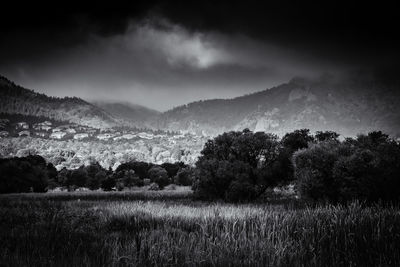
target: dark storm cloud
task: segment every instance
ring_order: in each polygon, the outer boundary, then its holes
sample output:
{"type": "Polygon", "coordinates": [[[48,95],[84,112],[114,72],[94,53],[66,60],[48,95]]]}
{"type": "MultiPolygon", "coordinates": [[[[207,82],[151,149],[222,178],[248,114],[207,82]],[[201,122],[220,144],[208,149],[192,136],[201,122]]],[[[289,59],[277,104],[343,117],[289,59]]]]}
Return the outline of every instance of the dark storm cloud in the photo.
{"type": "Polygon", "coordinates": [[[0,43],[0,72],[19,83],[52,95],[75,95],[90,99],[128,100],[163,110],[190,101],[207,98],[231,97],[264,89],[288,80],[294,76],[318,75],[323,72],[341,72],[353,68],[368,67],[382,70],[398,58],[397,48],[398,38],[394,31],[397,18],[390,7],[378,8],[374,7],[331,4],[320,6],[304,3],[298,4],[288,3],[279,5],[271,4],[262,6],[256,2],[222,2],[168,3],[164,1],[136,2],[130,6],[112,7],[108,6],[82,7],[78,10],[67,7],[58,7],[49,12],[41,6],[28,6],[26,10],[14,7],[20,12],[0,17],[2,39],[0,43]]]}

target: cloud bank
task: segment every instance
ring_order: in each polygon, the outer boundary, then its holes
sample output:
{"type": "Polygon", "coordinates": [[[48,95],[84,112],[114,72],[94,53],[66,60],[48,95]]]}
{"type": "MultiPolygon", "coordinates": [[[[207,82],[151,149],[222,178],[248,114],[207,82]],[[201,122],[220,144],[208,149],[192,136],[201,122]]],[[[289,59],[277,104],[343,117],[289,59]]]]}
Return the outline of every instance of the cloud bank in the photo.
{"type": "MultiPolygon", "coordinates": [[[[229,98],[265,89],[289,80],[295,76],[317,76],[325,72],[339,73],[348,67],[317,56],[312,53],[304,53],[238,33],[231,33],[209,30],[194,30],[160,17],[147,17],[141,21],[130,21],[125,30],[111,35],[89,34],[85,41],[73,46],[55,48],[26,60],[22,58],[0,66],[0,72],[24,86],[53,96],[76,96],[91,100],[127,101],[163,111],[182,104],[202,99],[219,98],[229,98]]],[[[35,45],[40,47],[40,36],[37,37],[35,45]]]]}

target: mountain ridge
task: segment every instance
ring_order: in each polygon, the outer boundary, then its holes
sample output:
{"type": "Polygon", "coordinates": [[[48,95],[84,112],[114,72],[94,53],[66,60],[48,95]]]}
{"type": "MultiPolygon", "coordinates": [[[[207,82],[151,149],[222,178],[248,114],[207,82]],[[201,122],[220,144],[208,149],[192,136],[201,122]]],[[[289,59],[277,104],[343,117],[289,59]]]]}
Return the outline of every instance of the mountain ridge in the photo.
{"type": "Polygon", "coordinates": [[[128,126],[186,132],[210,136],[233,130],[241,130],[245,128],[255,131],[264,131],[274,133],[280,136],[288,132],[301,128],[308,128],[312,131],[323,130],[335,130],[343,136],[352,136],[374,130],[381,130],[395,137],[400,137],[400,108],[396,103],[400,103],[400,97],[398,86],[387,85],[374,80],[344,79],[338,79],[328,76],[323,76],[317,79],[295,78],[288,82],[262,91],[230,99],[215,99],[198,101],[179,106],[162,113],[142,106],[124,102],[116,102],[98,101],[91,104],[82,99],[75,97],[66,97],[62,98],[50,97],[16,85],[0,75],[0,112],[44,116],[51,118],[99,128],[118,126],[128,126]]]}
{"type": "Polygon", "coordinates": [[[194,102],[174,108],[160,115],[155,125],[160,128],[165,128],[169,130],[181,130],[213,135],[232,130],[241,130],[245,128],[255,131],[268,131],[281,136],[286,133],[301,128],[308,128],[313,131],[322,130],[334,130],[345,136],[352,136],[372,130],[382,130],[396,137],[400,136],[400,109],[396,104],[400,99],[398,88],[372,80],[346,79],[338,79],[328,76],[322,76],[316,79],[295,78],[288,82],[275,87],[258,92],[230,99],[207,100],[194,102]]]}
{"type": "Polygon", "coordinates": [[[118,124],[117,120],[108,113],[78,97],[66,97],[62,98],[56,97],[50,97],[44,94],[41,94],[34,91],[15,84],[15,83],[0,75],[0,112],[14,114],[42,116],[61,121],[67,121],[96,128],[105,128],[112,127],[118,124]]]}

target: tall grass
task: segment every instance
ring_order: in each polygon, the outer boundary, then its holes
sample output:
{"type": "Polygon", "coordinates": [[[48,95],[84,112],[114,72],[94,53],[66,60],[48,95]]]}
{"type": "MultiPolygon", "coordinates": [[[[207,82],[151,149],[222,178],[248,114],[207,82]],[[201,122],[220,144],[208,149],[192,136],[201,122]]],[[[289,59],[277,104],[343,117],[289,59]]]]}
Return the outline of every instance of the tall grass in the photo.
{"type": "Polygon", "coordinates": [[[355,202],[347,206],[324,205],[313,207],[298,208],[275,205],[232,204],[171,201],[164,200],[112,201],[92,200],[68,201],[53,199],[32,198],[20,200],[15,198],[0,198],[0,262],[6,266],[145,266],[153,265],[162,266],[213,266],[400,266],[400,208],[393,206],[375,206],[365,207],[360,203],[355,202]]]}

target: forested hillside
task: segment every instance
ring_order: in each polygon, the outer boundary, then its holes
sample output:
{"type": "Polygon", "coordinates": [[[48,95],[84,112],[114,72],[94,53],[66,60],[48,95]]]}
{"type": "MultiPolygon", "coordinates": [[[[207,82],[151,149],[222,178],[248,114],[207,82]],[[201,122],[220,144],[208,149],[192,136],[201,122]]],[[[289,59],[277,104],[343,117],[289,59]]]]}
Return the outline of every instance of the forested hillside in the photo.
{"type": "Polygon", "coordinates": [[[256,131],[265,131],[275,133],[281,136],[286,132],[299,128],[307,128],[312,131],[321,130],[334,130],[343,135],[352,136],[374,130],[382,130],[396,137],[400,136],[400,108],[397,104],[400,100],[400,95],[394,85],[385,84],[375,81],[362,81],[355,79],[339,80],[329,77],[323,77],[315,80],[296,78],[285,84],[256,93],[226,100],[211,100],[195,102],[175,108],[162,114],[156,123],[157,127],[173,130],[185,130],[210,134],[216,134],[231,130],[241,130],[247,128],[256,131]]]}
{"type": "Polygon", "coordinates": [[[98,128],[110,127],[116,125],[116,120],[110,115],[99,108],[77,97],[66,97],[62,98],[52,97],[37,93],[32,90],[26,89],[13,83],[4,77],[0,76],[0,113],[19,114],[37,116],[41,116],[60,121],[66,121],[98,128]]]}

